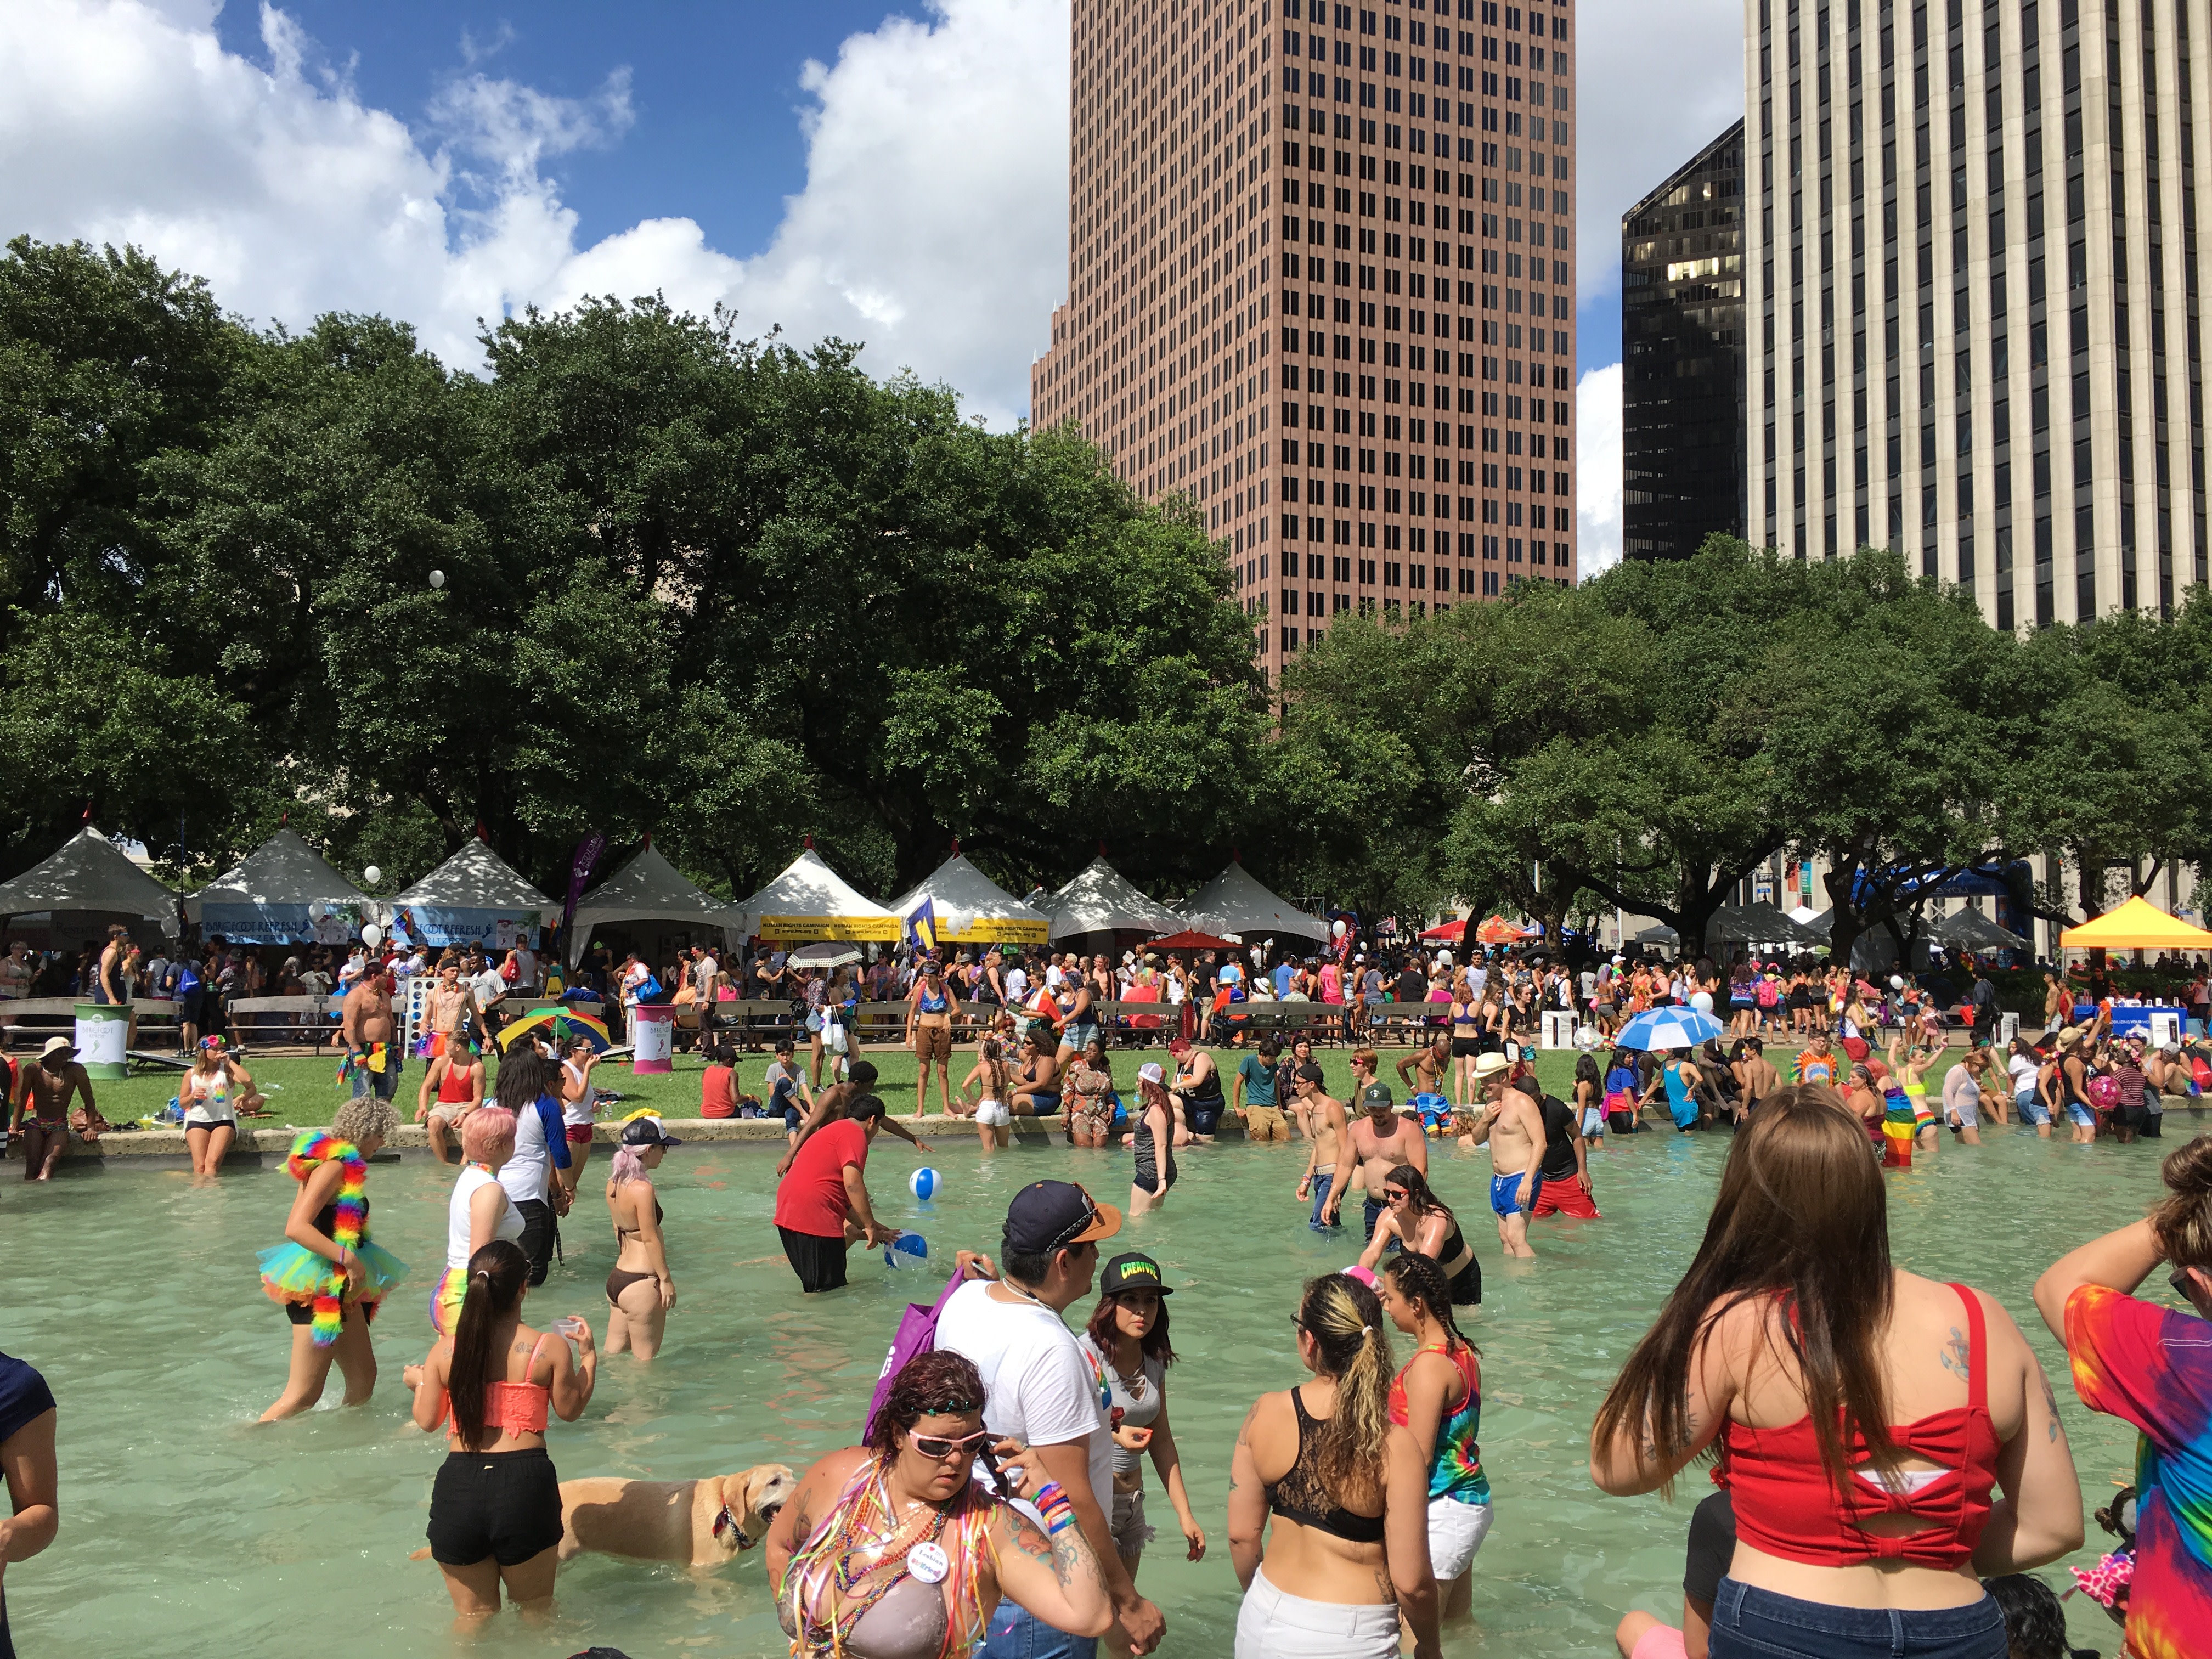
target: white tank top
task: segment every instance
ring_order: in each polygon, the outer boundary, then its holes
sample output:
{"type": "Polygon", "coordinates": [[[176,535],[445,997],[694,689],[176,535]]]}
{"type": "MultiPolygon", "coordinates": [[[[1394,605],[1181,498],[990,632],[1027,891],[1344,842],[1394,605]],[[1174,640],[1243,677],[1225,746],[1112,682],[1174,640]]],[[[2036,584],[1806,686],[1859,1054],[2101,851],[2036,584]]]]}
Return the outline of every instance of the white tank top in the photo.
{"type": "MultiPolygon", "coordinates": [[[[447,1262],[449,1269],[465,1270],[471,1252],[471,1204],[475,1193],[487,1185],[500,1187],[498,1178],[478,1164],[467,1164],[456,1182],[449,1204],[449,1234],[447,1262]]],[[[519,1241],[524,1229],[523,1221],[510,1199],[503,1205],[493,1237],[519,1241]]]]}
{"type": "MultiPolygon", "coordinates": [[[[594,1122],[595,1107],[594,1092],[587,1088],[579,1100],[572,1101],[563,1100],[562,1113],[564,1125],[586,1126],[594,1122]]],[[[581,1082],[580,1070],[573,1061],[564,1060],[561,1064],[568,1082],[574,1084],[581,1082]]]]}
{"type": "Polygon", "coordinates": [[[515,1115],[515,1150],[499,1171],[498,1179],[514,1203],[544,1200],[550,1188],[552,1168],[543,1115],[535,1103],[515,1115]]]}

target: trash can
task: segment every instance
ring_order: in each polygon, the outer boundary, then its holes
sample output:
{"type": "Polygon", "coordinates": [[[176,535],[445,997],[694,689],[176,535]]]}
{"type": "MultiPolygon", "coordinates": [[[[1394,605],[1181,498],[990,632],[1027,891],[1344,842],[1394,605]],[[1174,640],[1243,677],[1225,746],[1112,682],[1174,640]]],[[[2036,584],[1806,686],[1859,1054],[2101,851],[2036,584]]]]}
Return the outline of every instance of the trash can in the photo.
{"type": "Polygon", "coordinates": [[[668,1073],[672,1071],[673,1027],[678,1010],[673,1004],[640,1004],[629,1010],[632,1018],[633,1074],[668,1073]]]}
{"type": "Polygon", "coordinates": [[[130,1075],[126,1042],[131,1026],[131,1008],[126,1005],[79,1003],[75,1006],[75,1040],[78,1059],[93,1079],[121,1079],[130,1075]]]}

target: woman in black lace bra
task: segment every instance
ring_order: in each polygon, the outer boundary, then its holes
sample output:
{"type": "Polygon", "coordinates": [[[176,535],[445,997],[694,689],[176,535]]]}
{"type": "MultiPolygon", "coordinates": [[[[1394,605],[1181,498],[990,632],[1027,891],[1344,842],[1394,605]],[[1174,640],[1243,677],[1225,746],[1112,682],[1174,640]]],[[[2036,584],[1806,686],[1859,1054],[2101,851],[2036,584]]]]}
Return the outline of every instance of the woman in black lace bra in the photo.
{"type": "Polygon", "coordinates": [[[1294,1325],[1298,1353],[1314,1378],[1289,1391],[1262,1395],[1249,1413],[1236,1444],[1228,1506],[1232,1560],[1246,1592],[1238,1619],[1234,1659],[1395,1659],[1401,1611],[1418,1659],[1437,1659],[1438,1613],[1428,1553],[1426,1470],[1409,1433],[1389,1421],[1388,1395],[1394,1371],[1387,1320],[1372,1289],[1342,1273],[1308,1280],[1294,1325]]]}

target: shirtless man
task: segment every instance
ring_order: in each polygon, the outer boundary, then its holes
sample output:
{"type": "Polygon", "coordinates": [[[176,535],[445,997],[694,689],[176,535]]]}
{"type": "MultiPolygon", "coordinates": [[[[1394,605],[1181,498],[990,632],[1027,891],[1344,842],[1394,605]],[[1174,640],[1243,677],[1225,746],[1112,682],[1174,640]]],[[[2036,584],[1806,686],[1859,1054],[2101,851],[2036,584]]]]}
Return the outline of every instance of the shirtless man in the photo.
{"type": "Polygon", "coordinates": [[[82,1097],[79,1133],[88,1145],[96,1143],[100,1131],[109,1127],[98,1113],[88,1074],[76,1058],[76,1048],[67,1038],[57,1036],[48,1039],[36,1065],[20,1066],[13,1104],[12,1130],[23,1137],[26,1180],[49,1181],[67,1145],[71,1099],[82,1097]]]}
{"type": "Polygon", "coordinates": [[[1484,1106],[1474,1129],[1476,1142],[1489,1144],[1493,1170],[1491,1200],[1502,1245],[1507,1256],[1531,1259],[1536,1255],[1528,1242],[1528,1225],[1542,1179],[1539,1164],[1546,1138],[1540,1109],[1528,1094],[1507,1083],[1512,1063],[1498,1054],[1486,1054],[1476,1060],[1475,1079],[1484,1106]]]}
{"type": "Polygon", "coordinates": [[[1310,1160],[1297,1192],[1301,1200],[1312,1199],[1309,1226],[1317,1231],[1338,1226],[1335,1212],[1330,1203],[1337,1167],[1349,1133],[1343,1104],[1324,1094],[1322,1067],[1310,1061],[1299,1066],[1292,1078],[1303,1121],[1309,1125],[1310,1160]]]}
{"type": "Polygon", "coordinates": [[[1426,1044],[1398,1060],[1396,1068],[1402,1084],[1419,1093],[1445,1095],[1452,1063],[1450,1035],[1448,1029],[1438,1030],[1426,1044]]]}
{"type": "Polygon", "coordinates": [[[402,1062],[391,997],[391,981],[388,970],[378,964],[363,969],[343,1000],[341,1029],[343,1038],[353,1063],[353,1096],[357,1099],[373,1091],[377,1098],[389,1102],[395,1095],[402,1062]],[[381,1046],[381,1070],[375,1069],[378,1047],[381,1046]]]}
{"type": "Polygon", "coordinates": [[[1764,1058],[1762,1041],[1755,1036],[1742,1039],[1742,1053],[1733,1066],[1739,1085],[1741,1111],[1747,1117],[1759,1103],[1771,1097],[1783,1085],[1777,1068],[1764,1058]]]}
{"type": "MultiPolygon", "coordinates": [[[[878,1079],[878,1071],[872,1061],[854,1061],[847,1078],[835,1082],[813,1097],[805,1119],[776,1170],[779,1178],[787,1173],[800,1146],[826,1123],[848,1115],[852,1103],[872,1092],[878,1079]]],[[[920,1152],[929,1152],[930,1146],[884,1113],[879,1116],[880,1128],[896,1137],[906,1140],[920,1152]]]]}
{"type": "MultiPolygon", "coordinates": [[[[1362,1115],[1349,1125],[1349,1134],[1364,1189],[1363,1239],[1371,1239],[1376,1222],[1385,1209],[1384,1183],[1392,1168],[1406,1164],[1426,1176],[1429,1149],[1419,1123],[1398,1115],[1388,1085],[1371,1081],[1363,1088],[1360,1101],[1362,1115]]],[[[1326,1222],[1334,1226],[1341,1195],[1332,1190],[1326,1222]]]]}
{"type": "Polygon", "coordinates": [[[428,1013],[431,1038],[430,1054],[434,1057],[444,1054],[455,1038],[465,1036],[468,1019],[473,1012],[472,993],[461,981],[459,959],[450,956],[440,964],[438,981],[428,996],[428,1013]]]}

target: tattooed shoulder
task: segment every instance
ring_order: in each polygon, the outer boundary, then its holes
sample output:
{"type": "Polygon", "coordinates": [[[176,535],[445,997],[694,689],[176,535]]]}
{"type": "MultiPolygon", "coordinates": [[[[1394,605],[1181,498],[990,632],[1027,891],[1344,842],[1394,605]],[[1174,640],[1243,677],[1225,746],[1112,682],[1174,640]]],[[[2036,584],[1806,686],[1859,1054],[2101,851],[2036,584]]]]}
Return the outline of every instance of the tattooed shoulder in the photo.
{"type": "Polygon", "coordinates": [[[1941,1364],[1944,1369],[1964,1377],[1971,1376],[1971,1349],[1965,1334],[1954,1325],[1950,1329],[1941,1358],[1941,1364]]]}

